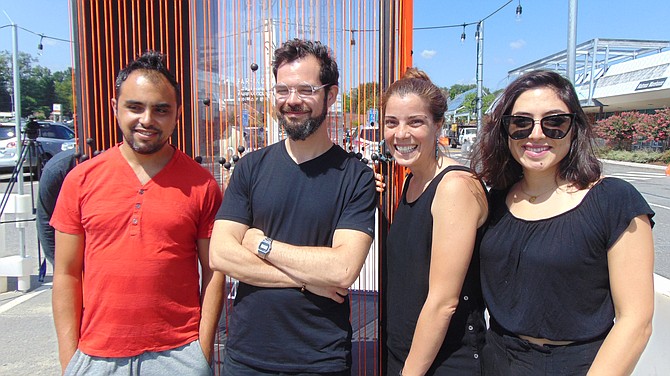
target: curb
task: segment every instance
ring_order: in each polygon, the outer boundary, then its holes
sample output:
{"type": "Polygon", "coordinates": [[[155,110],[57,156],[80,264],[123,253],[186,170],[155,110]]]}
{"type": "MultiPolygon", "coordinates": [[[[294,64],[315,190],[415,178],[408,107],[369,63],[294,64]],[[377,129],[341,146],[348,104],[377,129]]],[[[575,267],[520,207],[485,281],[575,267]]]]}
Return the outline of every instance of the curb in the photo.
{"type": "Polygon", "coordinates": [[[667,297],[670,297],[670,279],[664,277],[658,274],[654,273],[654,289],[656,293],[659,293],[667,297]]]}
{"type": "Polygon", "coordinates": [[[617,161],[613,160],[600,159],[601,163],[606,163],[618,165],[622,165],[632,167],[643,168],[659,170],[665,170],[667,166],[649,164],[630,162],[617,161]]]}

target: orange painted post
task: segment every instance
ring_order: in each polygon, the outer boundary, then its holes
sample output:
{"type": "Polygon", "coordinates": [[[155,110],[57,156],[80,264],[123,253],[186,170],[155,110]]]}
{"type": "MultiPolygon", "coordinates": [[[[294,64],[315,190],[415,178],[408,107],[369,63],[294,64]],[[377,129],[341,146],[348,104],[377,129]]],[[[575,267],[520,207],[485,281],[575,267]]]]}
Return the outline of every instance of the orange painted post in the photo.
{"type": "Polygon", "coordinates": [[[666,168],[665,173],[666,176],[670,176],[670,162],[666,168]]]}
{"type": "Polygon", "coordinates": [[[400,60],[399,65],[399,78],[410,67],[412,67],[413,30],[413,0],[400,0],[400,12],[399,23],[400,37],[399,56],[400,60]]]}

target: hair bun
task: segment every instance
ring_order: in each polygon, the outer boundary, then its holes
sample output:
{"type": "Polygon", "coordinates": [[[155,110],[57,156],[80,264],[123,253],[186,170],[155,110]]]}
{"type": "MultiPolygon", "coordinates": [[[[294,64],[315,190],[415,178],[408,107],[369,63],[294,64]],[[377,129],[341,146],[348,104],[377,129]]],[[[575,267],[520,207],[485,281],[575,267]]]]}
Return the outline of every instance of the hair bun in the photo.
{"type": "Polygon", "coordinates": [[[428,76],[425,72],[415,67],[409,67],[405,72],[402,77],[402,79],[417,79],[424,80],[428,82],[432,82],[428,76]]]}

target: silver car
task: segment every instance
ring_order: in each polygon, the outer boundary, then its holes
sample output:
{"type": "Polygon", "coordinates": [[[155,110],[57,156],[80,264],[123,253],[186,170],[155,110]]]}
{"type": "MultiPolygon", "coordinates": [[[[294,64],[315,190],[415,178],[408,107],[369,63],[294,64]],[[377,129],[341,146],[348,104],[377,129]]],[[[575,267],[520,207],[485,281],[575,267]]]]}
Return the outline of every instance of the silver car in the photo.
{"type": "MultiPolygon", "coordinates": [[[[44,163],[53,156],[61,151],[74,148],[75,142],[75,135],[73,130],[63,124],[45,121],[38,121],[39,126],[39,135],[36,141],[36,153],[41,154],[44,163]]],[[[17,153],[16,145],[17,141],[14,124],[4,124],[0,126],[0,172],[5,173],[12,172],[17,164],[19,157],[17,153]]],[[[29,155],[25,153],[26,159],[24,162],[24,170],[28,169],[29,161],[28,163],[29,155]]],[[[32,155],[32,167],[36,166],[37,162],[37,155],[32,155]]],[[[24,140],[24,146],[28,144],[24,134],[21,135],[24,140]]]]}

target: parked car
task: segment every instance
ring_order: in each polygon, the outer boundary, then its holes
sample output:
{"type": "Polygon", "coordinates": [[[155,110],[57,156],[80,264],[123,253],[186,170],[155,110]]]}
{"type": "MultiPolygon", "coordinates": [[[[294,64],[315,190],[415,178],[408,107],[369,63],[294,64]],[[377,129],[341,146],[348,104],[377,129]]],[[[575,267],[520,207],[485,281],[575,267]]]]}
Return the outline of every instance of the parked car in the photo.
{"type": "MultiPolygon", "coordinates": [[[[39,127],[39,134],[37,138],[37,152],[41,153],[42,161],[45,162],[59,152],[65,150],[74,148],[75,144],[75,136],[74,131],[68,127],[59,123],[44,121],[38,121],[39,127]]],[[[5,124],[0,125],[0,172],[5,173],[12,172],[19,161],[19,157],[16,147],[17,140],[14,124],[5,124]]],[[[26,161],[24,161],[24,170],[28,169],[29,164],[34,168],[37,164],[38,157],[34,154],[31,165],[28,161],[28,155],[26,155],[26,161]]],[[[22,133],[21,138],[25,141],[25,134],[22,133]]]]}
{"type": "Polygon", "coordinates": [[[382,135],[381,135],[379,127],[376,125],[364,126],[359,127],[357,136],[352,141],[354,149],[358,149],[364,158],[368,161],[372,161],[372,154],[380,153],[380,143],[382,135]]]}

